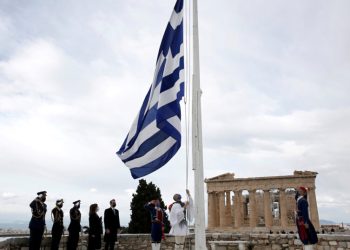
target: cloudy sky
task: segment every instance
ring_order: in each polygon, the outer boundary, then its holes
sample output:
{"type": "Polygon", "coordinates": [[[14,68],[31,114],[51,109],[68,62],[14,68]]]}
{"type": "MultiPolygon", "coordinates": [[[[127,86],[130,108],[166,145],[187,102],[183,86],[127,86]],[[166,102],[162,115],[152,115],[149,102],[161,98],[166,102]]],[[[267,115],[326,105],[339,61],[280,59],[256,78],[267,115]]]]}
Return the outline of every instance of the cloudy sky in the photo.
{"type": "MultiPolygon", "coordinates": [[[[173,0],[165,0],[39,1],[0,0],[0,222],[30,219],[29,204],[39,190],[48,190],[48,208],[52,209],[57,198],[64,197],[66,215],[74,200],[81,199],[83,215],[87,218],[88,205],[97,201],[104,210],[111,198],[116,198],[123,226],[129,221],[131,195],[139,183],[131,178],[129,171],[115,155],[125,137],[151,83],[159,44],[174,4],[173,0]]],[[[317,196],[320,218],[341,222],[350,222],[350,186],[348,165],[350,161],[350,18],[350,1],[303,0],[285,1],[201,0],[199,4],[199,22],[203,123],[204,161],[204,176],[210,177],[232,171],[238,177],[289,175],[295,170],[317,171],[317,196]]],[[[184,193],[186,175],[185,146],[179,152],[165,167],[145,178],[160,187],[166,204],[170,203],[174,192],[184,193]]],[[[193,192],[192,174],[190,170],[190,188],[193,192]]]]}

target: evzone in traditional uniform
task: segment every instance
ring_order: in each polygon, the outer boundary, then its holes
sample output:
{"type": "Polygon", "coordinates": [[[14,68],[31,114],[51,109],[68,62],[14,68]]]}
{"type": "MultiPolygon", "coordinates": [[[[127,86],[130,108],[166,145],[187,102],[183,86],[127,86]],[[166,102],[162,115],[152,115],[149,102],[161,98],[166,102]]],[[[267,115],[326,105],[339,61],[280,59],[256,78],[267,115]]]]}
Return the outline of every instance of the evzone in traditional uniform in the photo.
{"type": "Polygon", "coordinates": [[[63,205],[63,199],[61,199],[56,201],[56,207],[52,209],[51,213],[51,217],[53,222],[52,230],[51,231],[52,237],[51,246],[51,250],[58,250],[61,238],[64,231],[64,227],[63,223],[64,213],[62,209],[63,205]]]}
{"type": "Polygon", "coordinates": [[[151,229],[152,249],[153,250],[160,250],[161,242],[162,239],[166,239],[164,237],[164,212],[162,208],[160,206],[160,201],[157,199],[149,202],[144,206],[150,213],[151,217],[151,221],[152,225],[151,229]]]}
{"type": "Polygon", "coordinates": [[[81,214],[79,210],[80,206],[80,200],[73,202],[74,206],[70,210],[70,223],[68,228],[69,236],[68,234],[67,249],[70,250],[76,250],[78,245],[81,229],[81,223],[80,225],[81,219],[81,214]]]}
{"type": "Polygon", "coordinates": [[[32,250],[39,250],[46,225],[45,221],[45,217],[47,209],[47,205],[45,204],[47,192],[46,191],[42,191],[37,193],[38,196],[30,203],[31,213],[32,211],[32,217],[29,224],[30,233],[29,244],[29,249],[32,250]]]}
{"type": "Polygon", "coordinates": [[[296,205],[297,209],[296,214],[296,223],[300,240],[301,240],[304,245],[304,249],[313,249],[313,244],[317,244],[318,240],[317,234],[314,227],[309,218],[307,195],[307,189],[304,187],[300,187],[297,189],[296,196],[296,205]]]}
{"type": "Polygon", "coordinates": [[[190,195],[189,190],[186,190],[189,200],[184,203],[181,200],[181,195],[176,193],[173,197],[175,202],[169,205],[171,230],[170,229],[169,235],[175,235],[175,249],[184,249],[185,239],[186,235],[188,235],[188,221],[190,222],[193,218],[193,201],[190,195]]]}

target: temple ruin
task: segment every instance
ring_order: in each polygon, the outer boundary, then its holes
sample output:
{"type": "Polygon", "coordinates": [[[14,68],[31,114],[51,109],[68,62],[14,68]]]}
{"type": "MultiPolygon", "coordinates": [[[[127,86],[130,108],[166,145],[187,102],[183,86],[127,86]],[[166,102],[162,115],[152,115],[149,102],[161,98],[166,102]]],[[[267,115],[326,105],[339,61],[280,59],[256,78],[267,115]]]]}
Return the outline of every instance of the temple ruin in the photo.
{"type": "Polygon", "coordinates": [[[308,188],[308,197],[310,218],[317,231],[320,228],[315,189],[315,180],[318,173],[309,171],[294,171],[294,175],[247,178],[235,178],[233,173],[228,173],[204,180],[207,184],[208,202],[208,231],[283,231],[287,232],[296,230],[294,218],[294,212],[296,208],[295,195],[295,188],[301,186],[308,188]]]}

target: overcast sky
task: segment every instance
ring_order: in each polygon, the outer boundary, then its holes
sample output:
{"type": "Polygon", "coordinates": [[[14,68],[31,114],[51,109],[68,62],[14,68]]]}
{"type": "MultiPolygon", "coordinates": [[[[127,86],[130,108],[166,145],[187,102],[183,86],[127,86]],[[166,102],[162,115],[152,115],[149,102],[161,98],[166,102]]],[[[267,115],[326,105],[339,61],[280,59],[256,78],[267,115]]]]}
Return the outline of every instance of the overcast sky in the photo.
{"type": "MultiPolygon", "coordinates": [[[[89,1],[85,0],[39,1],[0,0],[0,222],[30,219],[29,204],[39,190],[48,190],[48,209],[52,209],[57,198],[64,198],[66,218],[74,200],[81,199],[83,216],[87,219],[88,206],[96,201],[102,210],[108,207],[110,198],[116,198],[122,225],[128,225],[131,196],[138,184],[115,153],[121,145],[138,111],[152,80],[159,45],[174,4],[175,0],[115,0],[89,1]]],[[[316,180],[318,205],[320,218],[341,222],[350,222],[350,183],[349,179],[350,147],[350,0],[327,1],[311,0],[284,1],[200,0],[199,5],[199,29],[203,120],[204,176],[208,178],[231,171],[238,177],[289,175],[295,170],[308,170],[319,172],[316,180]]],[[[164,168],[144,178],[160,187],[166,205],[170,203],[174,192],[184,193],[186,175],[185,146],[174,157],[164,168]]],[[[190,188],[193,193],[192,171],[190,171],[190,188]]]]}

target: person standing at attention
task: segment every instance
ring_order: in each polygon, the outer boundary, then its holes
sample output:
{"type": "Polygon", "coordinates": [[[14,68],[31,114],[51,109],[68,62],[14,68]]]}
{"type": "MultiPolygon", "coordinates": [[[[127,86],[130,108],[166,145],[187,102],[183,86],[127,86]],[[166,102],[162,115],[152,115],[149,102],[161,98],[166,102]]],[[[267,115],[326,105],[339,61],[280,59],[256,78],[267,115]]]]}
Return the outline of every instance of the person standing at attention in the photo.
{"type": "Polygon", "coordinates": [[[101,216],[100,218],[97,213],[99,209],[98,204],[92,204],[91,206],[90,204],[89,217],[89,229],[88,246],[88,250],[102,249],[101,248],[101,234],[103,233],[101,216]]]}
{"type": "Polygon", "coordinates": [[[307,189],[304,187],[299,187],[297,190],[295,198],[296,198],[296,205],[297,209],[296,214],[296,223],[300,239],[304,245],[304,249],[313,249],[313,245],[317,243],[318,239],[317,234],[314,227],[309,218],[309,214],[308,207],[309,207],[307,199],[307,189]]]}
{"type": "Polygon", "coordinates": [[[74,206],[70,210],[70,224],[68,228],[69,233],[67,243],[67,249],[70,250],[76,250],[78,245],[81,229],[81,214],[79,208],[80,210],[80,200],[78,200],[73,202],[74,206]]]}
{"type": "Polygon", "coordinates": [[[162,238],[164,238],[164,225],[163,221],[164,217],[164,212],[162,208],[160,207],[160,203],[159,199],[156,199],[151,201],[144,205],[145,209],[146,209],[150,212],[151,218],[152,227],[151,228],[152,250],[160,250],[161,242],[162,238]]]}
{"type": "Polygon", "coordinates": [[[115,241],[117,240],[117,234],[120,227],[119,212],[116,208],[116,202],[113,198],[110,202],[110,208],[106,209],[104,212],[104,221],[105,233],[104,237],[105,245],[105,249],[107,250],[109,249],[114,250],[115,241]]]}
{"type": "Polygon", "coordinates": [[[51,214],[53,222],[52,230],[51,231],[52,237],[51,246],[51,250],[58,250],[59,248],[60,241],[64,230],[63,220],[64,214],[62,209],[63,205],[63,199],[61,199],[56,201],[56,207],[52,209],[51,214]]]}
{"type": "Polygon", "coordinates": [[[31,209],[32,215],[29,225],[30,232],[29,245],[29,250],[39,250],[44,232],[46,228],[45,216],[46,214],[47,209],[47,205],[45,204],[47,193],[46,191],[42,191],[37,193],[38,196],[32,201],[29,205],[31,209]]]}

